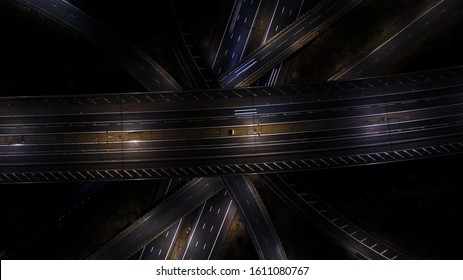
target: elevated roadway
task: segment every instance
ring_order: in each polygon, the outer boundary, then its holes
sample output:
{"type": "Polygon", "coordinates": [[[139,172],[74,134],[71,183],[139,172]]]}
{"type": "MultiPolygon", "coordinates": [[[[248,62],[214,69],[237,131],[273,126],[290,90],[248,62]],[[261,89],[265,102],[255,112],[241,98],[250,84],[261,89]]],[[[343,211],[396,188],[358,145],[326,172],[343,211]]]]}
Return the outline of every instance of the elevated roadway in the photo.
{"type": "MultiPolygon", "coordinates": [[[[171,255],[173,249],[177,240],[178,234],[183,221],[183,218],[179,220],[160,235],[151,241],[147,244],[138,252],[130,257],[130,259],[149,260],[164,260],[168,259],[171,255]]],[[[133,252],[132,248],[127,248],[127,252],[133,252]]]]}
{"type": "MultiPolygon", "coordinates": [[[[182,225],[183,219],[181,219],[175,223],[164,232],[144,246],[139,253],[131,256],[131,259],[153,259],[157,260],[168,259],[173,249],[178,236],[178,232],[181,225],[182,225]]],[[[187,180],[183,178],[170,178],[172,179],[161,180],[160,185],[159,183],[158,191],[154,199],[154,203],[157,205],[161,204],[165,199],[177,191],[180,187],[184,186],[187,182],[187,180]]],[[[130,248],[128,251],[132,251],[130,248]]]]}
{"type": "Polygon", "coordinates": [[[200,176],[213,176],[290,171],[377,163],[428,157],[462,152],[462,67],[450,69],[341,82],[228,90],[68,97],[2,98],[0,136],[0,183],[54,181],[108,180],[200,176]]]}
{"type": "MultiPolygon", "coordinates": [[[[304,14],[311,8],[320,2],[319,0],[299,1],[300,0],[280,1],[278,0],[274,8],[274,10],[263,39],[263,43],[277,34],[283,29],[299,18],[299,16],[304,14]]],[[[269,72],[260,78],[256,83],[258,85],[272,86],[277,84],[282,84],[280,76],[284,77],[288,68],[287,60],[281,62],[269,72]]]]}
{"type": "Polygon", "coordinates": [[[232,68],[221,74],[219,81],[223,87],[228,88],[249,86],[278,64],[314,39],[319,33],[323,31],[342,16],[356,7],[364,1],[361,0],[327,0],[322,2],[301,17],[286,28],[273,37],[260,47],[254,51],[232,68]]]}
{"type": "Polygon", "coordinates": [[[263,202],[248,176],[225,176],[220,178],[230,193],[245,221],[246,227],[251,237],[260,259],[275,260],[283,260],[287,259],[285,251],[263,202]]]}
{"type": "Polygon", "coordinates": [[[249,39],[253,31],[254,26],[261,4],[262,0],[250,0],[252,1],[235,0],[232,9],[231,13],[213,60],[212,63],[212,69],[215,74],[220,75],[229,69],[234,67],[243,57],[248,45],[249,39]]]}
{"type": "Polygon", "coordinates": [[[235,205],[228,191],[224,188],[204,203],[201,209],[194,225],[185,250],[182,259],[189,260],[203,260],[214,259],[217,257],[222,244],[225,239],[232,220],[236,211],[235,205]]]}
{"type": "Polygon", "coordinates": [[[143,247],[149,242],[158,236],[188,213],[196,208],[202,203],[219,191],[223,186],[218,178],[200,178],[192,180],[184,187],[178,191],[157,207],[156,207],[135,223],[110,240],[102,247],[90,256],[89,259],[126,259],[143,247]]]}
{"type": "Polygon", "coordinates": [[[173,44],[173,48],[176,54],[179,65],[182,69],[188,81],[189,81],[188,86],[184,86],[185,89],[206,89],[219,88],[220,86],[215,76],[210,68],[204,60],[192,27],[182,5],[175,0],[170,0],[166,1],[161,1],[165,12],[171,16],[167,17],[167,24],[169,28],[173,44]]]}

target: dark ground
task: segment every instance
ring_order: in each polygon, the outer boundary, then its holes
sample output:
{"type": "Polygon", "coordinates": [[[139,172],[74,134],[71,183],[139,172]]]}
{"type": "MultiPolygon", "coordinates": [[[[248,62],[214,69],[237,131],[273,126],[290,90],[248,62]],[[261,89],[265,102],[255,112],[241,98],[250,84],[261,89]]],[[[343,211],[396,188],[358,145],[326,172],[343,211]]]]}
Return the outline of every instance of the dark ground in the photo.
{"type": "MultiPolygon", "coordinates": [[[[459,166],[463,156],[457,156],[423,161],[345,169],[304,172],[308,185],[324,199],[346,216],[369,231],[414,257],[422,259],[461,259],[463,246],[461,225],[463,221],[463,175],[459,166]]],[[[144,91],[138,82],[86,39],[51,21],[8,0],[0,0],[0,35],[2,47],[0,54],[0,92],[2,96],[21,95],[98,93],[144,91]]],[[[63,225],[57,227],[56,214],[62,199],[76,184],[0,186],[0,219],[2,224],[0,250],[11,250],[3,238],[22,230],[20,226],[39,220],[52,221],[52,229],[39,236],[32,231],[34,242],[19,253],[15,258],[36,259],[83,259],[106,240],[146,212],[151,206],[156,189],[153,182],[117,182],[68,218],[63,225]]],[[[346,18],[295,57],[289,82],[321,81],[329,73],[342,66],[341,58],[347,52],[350,59],[368,50],[362,46],[371,46],[394,29],[407,13],[411,13],[426,1],[422,0],[404,1],[369,0],[361,7],[381,16],[367,19],[361,9],[346,18]],[[359,14],[363,20],[369,20],[368,28],[360,29],[359,14]]],[[[168,32],[164,26],[165,12],[159,8],[159,1],[136,0],[131,2],[75,0],[78,5],[134,41],[170,72],[177,79],[183,79],[171,49],[168,32]]],[[[300,222],[297,216],[256,178],[257,186],[269,208],[270,213],[289,257],[295,259],[343,259],[351,257],[316,230],[312,225],[300,222]]],[[[407,53],[382,72],[396,73],[463,64],[463,35],[463,22],[459,17],[433,33],[411,52],[407,53]]],[[[221,20],[228,18],[227,9],[231,2],[210,0],[191,1],[182,0],[204,52],[213,45],[213,38],[220,30],[221,20]],[[214,13],[210,13],[206,6],[210,6],[214,13]]],[[[222,258],[257,258],[241,220],[236,218],[230,239],[221,255],[222,258]]]]}
{"type": "MultiPolygon", "coordinates": [[[[463,177],[458,163],[463,159],[463,155],[425,160],[350,168],[304,172],[298,174],[304,178],[305,187],[314,191],[326,202],[352,221],[380,239],[392,245],[401,251],[417,259],[462,259],[463,242],[460,238],[463,234],[463,228],[459,225],[463,224],[463,177]]],[[[279,232],[288,255],[294,258],[323,258],[323,253],[328,253],[326,258],[345,258],[336,249],[333,244],[325,244],[324,238],[316,236],[317,230],[308,225],[304,225],[297,221],[298,216],[276,198],[269,188],[260,187],[266,205],[273,205],[268,209],[279,232]],[[313,256],[310,254],[320,248],[328,249],[313,256]],[[308,246],[301,247],[301,243],[308,246]],[[302,252],[305,248],[308,252],[302,252]]],[[[258,185],[260,180],[254,179],[258,185]]]]}

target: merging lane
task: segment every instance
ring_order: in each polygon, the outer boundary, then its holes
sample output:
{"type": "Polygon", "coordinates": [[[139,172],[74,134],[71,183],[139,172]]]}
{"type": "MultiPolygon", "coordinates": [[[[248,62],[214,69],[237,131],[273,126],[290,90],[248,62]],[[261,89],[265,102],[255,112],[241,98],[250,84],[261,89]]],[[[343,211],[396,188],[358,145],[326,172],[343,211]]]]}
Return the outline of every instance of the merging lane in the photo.
{"type": "MultiPolygon", "coordinates": [[[[169,258],[175,243],[177,239],[179,229],[182,223],[183,219],[181,219],[175,223],[164,232],[160,235],[144,246],[141,250],[139,255],[135,254],[130,258],[143,259],[152,259],[160,260],[169,258]]],[[[166,180],[162,180],[159,185],[158,192],[154,200],[156,204],[161,203],[168,197],[171,195],[187,182],[187,180],[183,178],[174,178],[166,180]]],[[[128,251],[133,251],[129,249],[128,251]]]]}
{"type": "Polygon", "coordinates": [[[227,70],[235,66],[242,58],[247,46],[249,37],[251,36],[257,15],[261,4],[261,0],[251,0],[247,1],[239,0],[235,0],[225,31],[222,36],[220,43],[212,64],[212,70],[219,75],[220,75],[227,70]]]}
{"type": "Polygon", "coordinates": [[[283,260],[287,259],[283,246],[274,227],[269,215],[257,191],[250,180],[248,176],[225,176],[220,178],[230,193],[245,221],[246,227],[249,232],[260,259],[279,260],[283,260]]]}
{"type": "MultiPolygon", "coordinates": [[[[285,1],[280,1],[278,0],[268,26],[262,43],[264,44],[269,39],[276,35],[280,31],[285,28],[293,22],[299,18],[299,16],[303,14],[320,1],[310,1],[312,0],[306,1],[295,0],[285,1]]],[[[284,62],[280,62],[279,64],[261,78],[259,80],[256,84],[271,85],[276,85],[280,75],[280,73],[285,73],[287,69],[288,65],[284,62]]]]}
{"type": "Polygon", "coordinates": [[[223,87],[228,88],[249,86],[272,68],[298,50],[316,37],[321,32],[330,26],[336,20],[363,2],[362,0],[326,0],[318,5],[303,16],[286,28],[249,55],[238,64],[224,73],[218,78],[223,87]]]}
{"type": "Polygon", "coordinates": [[[89,259],[125,259],[129,257],[150,241],[161,234],[168,228],[188,213],[193,210],[206,200],[223,188],[223,186],[218,178],[201,178],[194,179],[160,205],[148,213],[143,217],[108,242],[101,248],[89,257],[89,259]]]}

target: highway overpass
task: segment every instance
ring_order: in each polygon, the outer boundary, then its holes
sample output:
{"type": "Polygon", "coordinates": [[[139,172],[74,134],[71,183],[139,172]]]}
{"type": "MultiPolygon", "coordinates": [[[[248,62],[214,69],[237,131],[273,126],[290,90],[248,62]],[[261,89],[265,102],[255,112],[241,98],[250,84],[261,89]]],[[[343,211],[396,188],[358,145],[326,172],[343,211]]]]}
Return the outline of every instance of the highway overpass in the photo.
{"type": "Polygon", "coordinates": [[[222,90],[81,96],[57,96],[26,98],[14,97],[1,99],[0,183],[59,181],[109,180],[199,176],[213,176],[290,171],[377,163],[437,156],[452,153],[460,153],[462,149],[462,66],[446,69],[401,75],[316,84],[222,90]]]}
{"type": "Polygon", "coordinates": [[[224,187],[218,178],[199,178],[192,180],[162,203],[146,214],[136,222],[114,237],[89,257],[89,259],[126,259],[136,252],[152,240],[157,237],[174,224],[185,215],[192,211],[224,187]]]}

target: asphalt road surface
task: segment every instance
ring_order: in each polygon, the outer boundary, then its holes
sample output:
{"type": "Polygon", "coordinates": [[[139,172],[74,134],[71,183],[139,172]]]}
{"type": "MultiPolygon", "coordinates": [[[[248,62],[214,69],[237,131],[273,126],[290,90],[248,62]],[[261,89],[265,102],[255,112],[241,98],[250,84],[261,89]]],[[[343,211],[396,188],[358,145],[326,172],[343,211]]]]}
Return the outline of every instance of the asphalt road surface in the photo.
{"type": "Polygon", "coordinates": [[[363,1],[359,0],[328,0],[323,2],[307,13],[270,40],[249,55],[238,64],[224,73],[220,74],[219,81],[223,87],[228,88],[249,86],[267,72],[313,39],[322,31],[331,25],[337,19],[359,5],[363,1]]]}
{"type": "Polygon", "coordinates": [[[138,222],[133,224],[128,228],[110,240],[101,248],[89,257],[89,259],[125,259],[129,257],[155,238],[164,232],[177,221],[219,191],[223,186],[219,178],[199,178],[191,181],[184,187],[164,202],[141,218],[138,222]]]}
{"type": "Polygon", "coordinates": [[[264,204],[257,191],[250,180],[248,176],[225,176],[221,178],[226,188],[231,194],[235,203],[246,223],[246,227],[257,250],[258,255],[260,259],[275,260],[283,260],[287,259],[284,249],[264,204]]]}
{"type": "Polygon", "coordinates": [[[67,97],[2,98],[2,123],[0,127],[0,182],[98,180],[201,176],[274,172],[375,163],[457,153],[461,151],[461,82],[462,68],[457,67],[444,70],[343,82],[278,87],[173,93],[168,95],[164,93],[67,97]],[[203,100],[185,102],[197,96],[203,96],[203,100]],[[184,101],[168,99],[176,96],[184,101]],[[165,101],[151,103],[150,99],[165,101]],[[226,94],[236,98],[225,98],[226,94]]]}
{"type": "Polygon", "coordinates": [[[187,246],[182,259],[191,260],[191,259],[202,260],[214,259],[221,247],[222,242],[224,241],[230,225],[236,211],[236,209],[231,197],[227,190],[224,188],[204,204],[199,214],[188,241],[187,246]],[[223,228],[225,224],[227,228],[223,228]]]}
{"type": "Polygon", "coordinates": [[[225,30],[220,41],[219,46],[213,61],[212,66],[213,71],[218,75],[235,66],[242,58],[247,46],[249,37],[251,36],[256,18],[261,4],[261,0],[252,0],[248,1],[236,0],[233,7],[225,30]]]}

